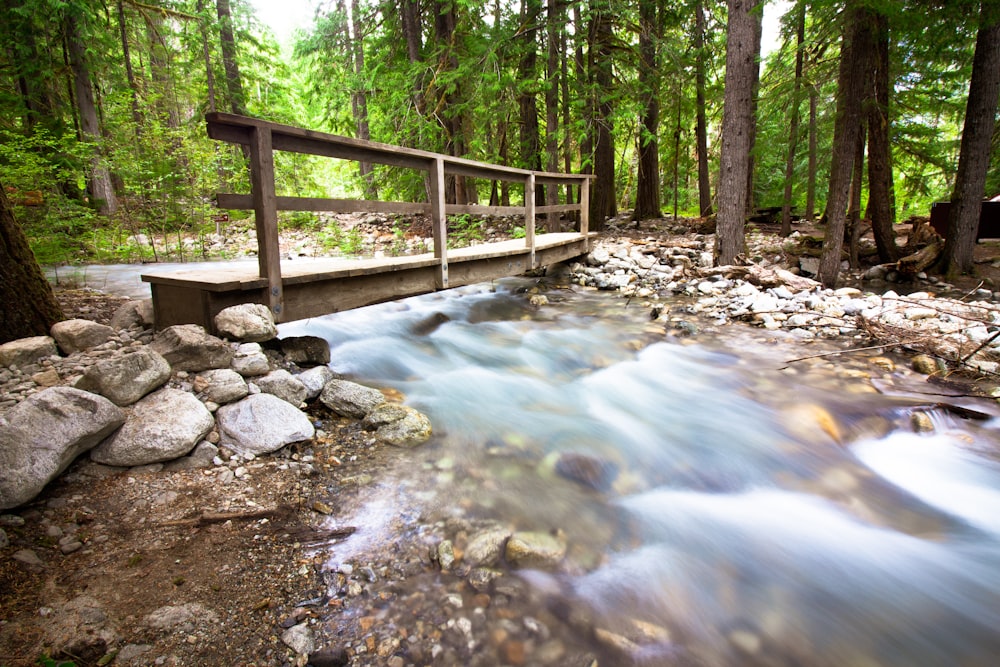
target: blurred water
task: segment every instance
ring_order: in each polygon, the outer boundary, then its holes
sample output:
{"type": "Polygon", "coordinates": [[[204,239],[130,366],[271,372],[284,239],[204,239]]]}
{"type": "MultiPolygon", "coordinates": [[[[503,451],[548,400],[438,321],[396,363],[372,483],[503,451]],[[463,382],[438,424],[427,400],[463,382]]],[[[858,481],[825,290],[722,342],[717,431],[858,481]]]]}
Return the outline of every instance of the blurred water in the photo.
{"type": "Polygon", "coordinates": [[[331,342],[334,370],[377,385],[395,387],[432,419],[437,436],[418,453],[428,461],[423,470],[411,464],[405,477],[427,504],[500,520],[513,529],[562,530],[570,545],[570,565],[561,573],[535,575],[535,583],[592,612],[600,626],[626,635],[637,621],[668,629],[672,639],[640,641],[632,657],[636,664],[901,665],[993,665],[1000,659],[1000,472],[996,421],[963,421],[931,407],[936,434],[913,434],[908,425],[915,401],[874,392],[864,375],[876,368],[858,356],[788,365],[785,360],[822,350],[773,344],[754,331],[737,326],[698,336],[697,343],[662,335],[663,325],[651,326],[646,310],[612,295],[558,291],[546,294],[559,305],[532,309],[523,293],[531,281],[508,280],[281,326],[281,335],[319,335],[331,342]],[[564,451],[594,456],[618,472],[612,487],[600,493],[554,474],[554,460],[564,451]]]}

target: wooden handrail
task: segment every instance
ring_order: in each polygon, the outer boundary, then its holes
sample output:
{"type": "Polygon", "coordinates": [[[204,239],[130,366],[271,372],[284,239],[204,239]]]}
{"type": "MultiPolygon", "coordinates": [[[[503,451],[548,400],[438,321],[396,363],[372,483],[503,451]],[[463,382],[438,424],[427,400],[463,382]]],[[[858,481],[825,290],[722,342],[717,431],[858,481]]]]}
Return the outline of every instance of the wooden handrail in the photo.
{"type": "Polygon", "coordinates": [[[283,297],[277,224],[277,210],[288,210],[350,212],[429,213],[432,220],[435,257],[438,261],[438,288],[448,288],[447,232],[446,217],[449,213],[505,214],[519,212],[525,215],[525,243],[530,251],[530,266],[535,269],[535,213],[580,211],[580,233],[586,236],[589,231],[589,185],[593,175],[544,172],[484,163],[432,152],[330,134],[228,113],[208,113],[206,119],[208,136],[213,139],[248,146],[250,158],[251,195],[219,194],[217,200],[221,208],[254,210],[259,252],[259,273],[268,282],[268,304],[277,322],[283,321],[283,297]],[[273,150],[294,152],[429,171],[430,192],[429,202],[421,203],[289,197],[278,197],[275,192],[273,150]],[[445,174],[524,183],[524,207],[481,207],[474,205],[448,205],[445,201],[445,174]],[[580,189],[581,204],[534,206],[535,184],[576,184],[580,189]]]}

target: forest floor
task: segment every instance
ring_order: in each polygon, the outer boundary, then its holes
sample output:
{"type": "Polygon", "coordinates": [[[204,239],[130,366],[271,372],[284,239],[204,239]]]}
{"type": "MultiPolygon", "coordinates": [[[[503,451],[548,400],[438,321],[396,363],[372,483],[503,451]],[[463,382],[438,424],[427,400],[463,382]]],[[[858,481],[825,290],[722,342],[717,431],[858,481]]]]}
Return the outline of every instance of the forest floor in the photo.
{"type": "MultiPolygon", "coordinates": [[[[406,664],[394,654],[406,636],[393,638],[378,634],[376,615],[393,602],[391,582],[432,573],[435,567],[420,541],[402,541],[369,566],[391,586],[376,589],[355,576],[338,575],[350,591],[350,580],[362,581],[364,602],[326,598],[330,573],[323,574],[323,552],[310,552],[305,545],[336,540],[358,515],[365,486],[375,481],[398,451],[376,446],[356,422],[316,412],[327,438],[248,463],[245,472],[224,484],[215,468],[171,472],[137,468],[114,474],[81,459],[31,503],[0,518],[10,544],[0,549],[0,666],[52,665],[67,659],[77,666],[105,664],[158,665],[296,665],[295,653],[280,638],[287,629],[311,617],[327,617],[345,603],[343,614],[324,626],[326,632],[369,648],[366,656],[349,657],[337,646],[312,664],[406,664]],[[84,546],[66,555],[60,550],[60,539],[74,533],[84,546]],[[309,461],[319,474],[305,475],[297,461],[309,461]],[[37,558],[16,559],[13,554],[30,550],[37,558]]],[[[124,299],[83,290],[62,290],[57,295],[67,316],[106,322],[124,299]]],[[[959,279],[954,286],[973,290],[983,281],[995,291],[1000,285],[1000,244],[991,241],[976,246],[978,276],[959,279]]],[[[525,664],[512,638],[497,637],[495,664],[525,664]]],[[[411,660],[421,643],[410,641],[407,663],[437,664],[429,654],[422,662],[411,660]]],[[[656,234],[641,228],[628,232],[648,237],[656,234]]],[[[816,230],[799,229],[804,236],[816,230]]]]}

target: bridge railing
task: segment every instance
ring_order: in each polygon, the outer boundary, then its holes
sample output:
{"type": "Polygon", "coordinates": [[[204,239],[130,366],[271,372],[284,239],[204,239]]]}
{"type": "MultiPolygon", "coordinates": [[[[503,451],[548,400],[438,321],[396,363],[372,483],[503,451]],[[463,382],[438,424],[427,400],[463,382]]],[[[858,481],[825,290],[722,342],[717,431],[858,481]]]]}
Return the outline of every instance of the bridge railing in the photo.
{"type": "Polygon", "coordinates": [[[543,172],[483,163],[431,152],[361,140],[225,113],[210,113],[206,116],[208,137],[249,147],[251,195],[217,194],[219,208],[255,211],[260,276],[267,281],[268,304],[277,321],[281,321],[284,307],[277,220],[278,210],[325,212],[371,212],[405,214],[429,214],[432,222],[435,257],[438,261],[438,288],[448,288],[447,214],[523,215],[525,219],[525,243],[530,252],[530,265],[535,266],[535,218],[537,214],[579,211],[580,233],[586,237],[589,230],[589,186],[592,175],[543,172]],[[291,197],[276,196],[274,154],[278,150],[428,171],[431,194],[428,202],[402,202],[347,199],[291,197]],[[524,183],[524,206],[450,205],[445,202],[445,178],[446,174],[524,183]],[[535,206],[535,188],[538,184],[579,186],[581,204],[535,206]]]}

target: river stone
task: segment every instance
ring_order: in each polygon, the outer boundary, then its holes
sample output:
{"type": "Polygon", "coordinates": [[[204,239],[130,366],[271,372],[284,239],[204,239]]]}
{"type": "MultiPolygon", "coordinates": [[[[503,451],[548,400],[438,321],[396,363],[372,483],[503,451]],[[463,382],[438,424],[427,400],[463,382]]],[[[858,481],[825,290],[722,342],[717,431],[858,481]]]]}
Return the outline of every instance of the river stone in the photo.
{"type": "Polygon", "coordinates": [[[297,407],[301,405],[306,399],[308,391],[303,383],[286,370],[278,369],[254,380],[262,392],[274,395],[297,407]]]}
{"type": "Polygon", "coordinates": [[[159,333],[149,347],[163,356],[175,371],[198,371],[228,367],[234,356],[234,352],[230,345],[218,338],[210,335],[199,325],[188,324],[171,326],[159,333]]]}
{"type": "Polygon", "coordinates": [[[325,386],[320,395],[320,401],[337,415],[359,419],[363,418],[377,406],[385,401],[383,394],[378,390],[345,380],[331,379],[325,386]]]}
{"type": "Polygon", "coordinates": [[[557,566],[563,559],[566,553],[566,544],[556,537],[548,533],[540,532],[516,532],[507,541],[505,551],[505,559],[512,565],[519,568],[547,569],[557,566]]]}
{"type": "Polygon", "coordinates": [[[247,303],[225,308],[215,316],[214,321],[216,328],[222,335],[232,339],[244,342],[262,342],[270,340],[277,336],[277,331],[272,313],[267,306],[257,303],[247,303]]]}
{"type": "Polygon", "coordinates": [[[315,433],[314,428],[307,415],[296,407],[271,394],[262,393],[251,395],[236,403],[220,407],[216,414],[217,426],[221,436],[220,444],[240,454],[250,453],[255,455],[273,452],[289,444],[310,439],[315,433]]]}
{"type": "Polygon", "coordinates": [[[497,564],[504,549],[504,544],[511,535],[510,531],[502,529],[490,529],[473,535],[466,547],[464,554],[464,562],[473,567],[481,566],[489,567],[497,564]]]}
{"type": "Polygon", "coordinates": [[[68,355],[93,348],[106,343],[115,333],[114,328],[84,319],[71,319],[55,323],[50,329],[50,333],[61,350],[68,355]]]}
{"type": "Polygon", "coordinates": [[[937,362],[934,358],[928,355],[915,355],[911,361],[911,366],[914,371],[927,375],[931,375],[936,374],[939,370],[937,362]]]}
{"type": "Polygon", "coordinates": [[[375,430],[375,436],[380,440],[388,444],[401,447],[412,447],[426,442],[432,436],[432,428],[429,420],[425,415],[410,407],[397,404],[384,402],[373,409],[364,418],[363,427],[369,430],[375,430]]]}
{"type": "Polygon", "coordinates": [[[145,624],[152,629],[166,632],[183,633],[190,633],[197,629],[218,623],[219,619],[217,614],[199,603],[188,603],[179,605],[171,605],[158,608],[144,618],[145,624]]]}
{"type": "Polygon", "coordinates": [[[259,343],[245,343],[238,346],[234,357],[231,363],[232,369],[244,377],[254,377],[267,374],[270,370],[270,364],[259,343]]]}
{"type": "Polygon", "coordinates": [[[131,300],[121,305],[114,313],[109,324],[114,330],[126,330],[135,327],[148,327],[154,323],[154,311],[151,298],[140,300],[131,300]]]}
{"type": "Polygon", "coordinates": [[[77,383],[76,388],[101,394],[120,406],[130,405],[168,381],[171,373],[170,365],[162,356],[146,346],[139,349],[133,353],[102,360],[88,369],[77,383]]]}
{"type": "Polygon", "coordinates": [[[318,397],[327,383],[334,378],[334,373],[328,366],[322,365],[311,368],[295,376],[305,387],[307,391],[306,400],[312,400],[318,397]]]}
{"type": "Polygon", "coordinates": [[[300,623],[284,631],[281,636],[282,641],[298,655],[308,655],[314,652],[316,648],[314,634],[307,623],[300,623]]]}
{"type": "Polygon", "coordinates": [[[249,392],[248,385],[244,377],[234,370],[230,369],[213,369],[198,374],[194,380],[193,387],[195,391],[203,401],[212,402],[219,405],[223,405],[237,401],[247,396],[249,392]]]}
{"type": "Polygon", "coordinates": [[[213,427],[214,419],[203,403],[191,394],[177,389],[164,388],[144,398],[131,407],[125,424],[119,431],[91,451],[91,459],[101,464],[119,466],[140,466],[174,459],[188,454],[213,427]]]}
{"type": "Polygon", "coordinates": [[[60,474],[80,454],[94,447],[124,423],[126,415],[120,408],[104,397],[70,387],[53,387],[34,394],[12,408],[0,420],[0,488],[0,509],[16,507],[34,498],[46,484],[60,474]]]}
{"type": "Polygon", "coordinates": [[[287,360],[302,366],[312,366],[329,364],[331,359],[329,343],[325,339],[314,336],[302,336],[281,339],[281,349],[287,360]]]}
{"type": "Polygon", "coordinates": [[[36,363],[40,360],[50,356],[59,355],[55,341],[51,336],[35,336],[11,341],[0,346],[0,366],[22,366],[36,363]]]}
{"type": "Polygon", "coordinates": [[[611,487],[618,473],[618,468],[615,463],[593,456],[572,452],[562,452],[555,464],[555,471],[563,477],[574,481],[599,491],[606,491],[611,487]]]}

